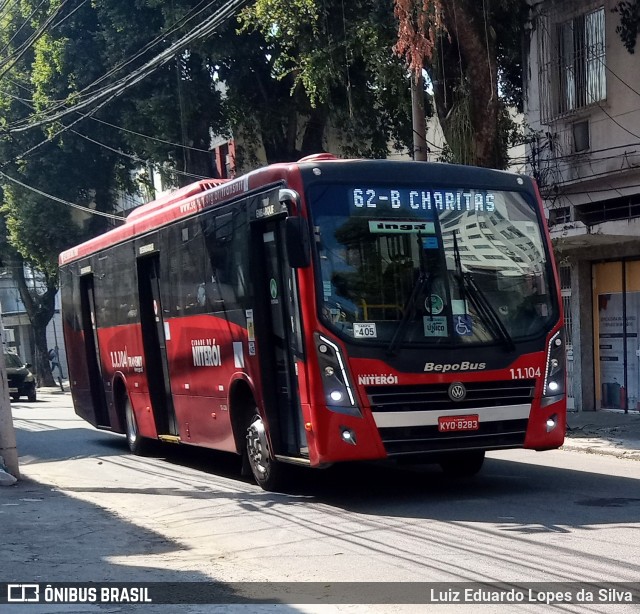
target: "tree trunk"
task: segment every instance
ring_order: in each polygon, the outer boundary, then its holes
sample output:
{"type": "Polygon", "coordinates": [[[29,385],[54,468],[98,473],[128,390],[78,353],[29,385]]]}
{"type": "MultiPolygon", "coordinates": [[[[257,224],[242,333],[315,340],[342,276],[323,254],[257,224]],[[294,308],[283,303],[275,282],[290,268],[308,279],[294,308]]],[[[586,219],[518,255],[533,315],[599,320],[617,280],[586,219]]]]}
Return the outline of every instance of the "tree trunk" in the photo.
{"type": "Polygon", "coordinates": [[[496,51],[489,19],[483,12],[483,5],[469,0],[443,0],[448,36],[441,36],[429,70],[434,82],[434,95],[439,118],[448,143],[459,161],[487,167],[502,168],[505,162],[501,156],[499,124],[498,120],[500,104],[498,97],[496,51]],[[470,139],[470,143],[456,144],[455,132],[466,119],[469,124],[468,129],[461,136],[461,142],[470,139]],[[469,146],[467,156],[461,151],[465,144],[469,146]]]}
{"type": "Polygon", "coordinates": [[[199,177],[218,178],[218,173],[214,163],[214,155],[209,151],[210,145],[210,139],[209,126],[204,122],[198,122],[196,126],[192,123],[190,127],[195,134],[189,134],[190,138],[188,143],[185,144],[193,149],[184,149],[178,159],[178,168],[189,175],[178,175],[180,185],[187,185],[199,180],[199,177]]]}
{"type": "Polygon", "coordinates": [[[324,138],[328,117],[328,110],[326,105],[319,105],[313,108],[309,116],[305,127],[305,131],[302,144],[301,157],[304,156],[324,152],[324,138]]]}
{"type": "Polygon", "coordinates": [[[19,291],[33,330],[34,346],[34,372],[39,386],[54,386],[55,384],[51,371],[48,356],[48,351],[46,333],[47,326],[55,312],[55,296],[57,292],[57,286],[54,280],[45,277],[46,288],[44,293],[40,294],[33,288],[29,288],[25,278],[23,261],[19,258],[11,268],[14,280],[17,284],[19,291]]]}

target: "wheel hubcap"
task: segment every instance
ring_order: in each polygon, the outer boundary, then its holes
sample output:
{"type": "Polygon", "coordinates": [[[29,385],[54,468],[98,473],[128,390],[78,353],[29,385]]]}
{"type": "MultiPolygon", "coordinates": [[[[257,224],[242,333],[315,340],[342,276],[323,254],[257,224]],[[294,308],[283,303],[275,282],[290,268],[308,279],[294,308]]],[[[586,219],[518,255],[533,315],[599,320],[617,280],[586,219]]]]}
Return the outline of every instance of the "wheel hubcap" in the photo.
{"type": "Polygon", "coordinates": [[[260,475],[264,475],[268,472],[270,463],[269,451],[264,424],[260,417],[256,416],[248,428],[246,437],[247,441],[247,452],[250,463],[254,471],[260,475]]]}
{"type": "Polygon", "coordinates": [[[127,434],[128,438],[131,443],[135,442],[137,438],[137,427],[131,406],[127,406],[126,412],[127,434]]]}

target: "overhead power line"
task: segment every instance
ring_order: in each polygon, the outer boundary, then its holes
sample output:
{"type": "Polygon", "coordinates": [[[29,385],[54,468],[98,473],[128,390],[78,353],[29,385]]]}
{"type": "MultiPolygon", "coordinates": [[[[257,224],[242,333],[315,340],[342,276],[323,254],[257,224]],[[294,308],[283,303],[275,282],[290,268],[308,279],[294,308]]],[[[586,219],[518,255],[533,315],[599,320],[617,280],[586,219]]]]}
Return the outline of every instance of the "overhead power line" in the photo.
{"type": "MultiPolygon", "coordinates": [[[[90,84],[86,85],[81,91],[76,92],[75,96],[81,99],[85,96],[91,95],[87,91],[101,83],[139,58],[156,45],[160,43],[165,43],[168,37],[172,35],[179,29],[198,16],[218,0],[202,0],[197,6],[193,8],[156,37],[147,43],[133,55],[121,61],[111,68],[103,75],[90,84]],[[208,2],[205,7],[199,8],[206,2],[208,2]]],[[[64,108],[68,101],[66,99],[55,101],[48,111],[64,108]]],[[[85,4],[86,0],[84,2],[58,22],[53,25],[51,29],[55,28],[85,4]]]]}
{"type": "MultiPolygon", "coordinates": [[[[129,154],[118,149],[110,146],[84,134],[72,129],[69,131],[84,139],[124,157],[131,159],[143,165],[147,165],[150,162],[141,158],[133,154],[129,154]]],[[[170,169],[170,173],[192,178],[197,180],[206,179],[210,179],[210,177],[198,175],[175,169],[170,169]]]]}
{"type": "MultiPolygon", "coordinates": [[[[110,146],[73,129],[65,125],[64,130],[68,129],[76,135],[117,154],[128,158],[145,165],[149,164],[149,161],[110,146]]],[[[76,113],[82,117],[74,123],[78,123],[82,119],[90,119],[117,129],[132,133],[140,136],[172,145],[178,147],[209,153],[207,150],[189,147],[137,133],[93,117],[87,114],[87,115],[78,112],[76,113]]],[[[205,179],[209,177],[197,175],[176,169],[170,169],[171,173],[193,178],[196,179],[205,179]]],[[[28,100],[16,96],[8,92],[0,90],[3,94],[18,101],[33,110],[33,107],[28,100]]],[[[30,152],[49,141],[46,139],[29,150],[19,155],[18,158],[22,158],[30,152]]],[[[7,166],[9,162],[5,162],[1,167],[7,166]]]]}
{"type": "MultiPolygon", "coordinates": [[[[189,43],[215,31],[218,27],[251,0],[230,0],[218,10],[216,14],[210,17],[200,26],[165,50],[136,71],[110,86],[100,94],[84,102],[78,103],[59,112],[32,123],[27,119],[22,125],[4,128],[9,132],[20,132],[57,121],[72,113],[77,113],[81,117],[64,126],[48,137],[14,158],[14,160],[23,158],[70,128],[83,119],[91,116],[104,106],[120,95],[127,89],[141,81],[160,66],[168,61],[181,49],[189,43]],[[85,116],[78,111],[92,104],[97,104],[85,116]],[[111,94],[104,99],[104,92],[111,94]]],[[[4,167],[9,163],[5,162],[4,167]]]]}
{"type": "Polygon", "coordinates": [[[205,153],[209,153],[209,150],[185,145],[173,142],[141,133],[116,125],[95,117],[89,117],[94,121],[108,126],[124,132],[150,140],[161,143],[188,150],[205,153]]]}
{"type": "MultiPolygon", "coordinates": [[[[91,98],[38,121],[13,128],[8,131],[19,132],[56,121],[72,113],[79,114],[79,118],[57,131],[46,139],[19,155],[16,159],[22,158],[84,119],[91,116],[109,102],[129,88],[143,79],[172,58],[178,52],[188,44],[211,33],[246,4],[250,0],[231,0],[219,8],[215,15],[211,16],[196,28],[161,53],[157,55],[137,70],[98,93],[93,93],[91,98]],[[80,114],[80,110],[93,103],[98,104],[86,114],[80,114]]],[[[0,170],[0,176],[15,184],[54,201],[91,214],[118,220],[125,220],[122,216],[98,211],[54,196],[18,180],[0,170]]],[[[93,140],[86,136],[76,132],[78,136],[93,140]]],[[[93,141],[97,144],[112,149],[101,143],[93,141]]],[[[29,106],[26,100],[18,99],[29,106]]],[[[124,153],[114,150],[118,153],[125,155],[124,153]]],[[[51,22],[48,18],[47,25],[51,22]]],[[[207,7],[214,3],[210,2],[207,7]]]]}
{"type": "Polygon", "coordinates": [[[204,20],[201,24],[137,69],[126,75],[120,79],[96,92],[90,93],[91,97],[57,112],[52,113],[35,122],[27,120],[15,125],[7,127],[9,132],[17,133],[60,120],[70,114],[101,102],[112,100],[134,85],[140,82],[155,70],[170,60],[181,50],[191,42],[209,35],[230,17],[234,15],[239,9],[248,4],[249,0],[230,0],[219,8],[215,14],[204,20]]]}
{"type": "MultiPolygon", "coordinates": [[[[30,20],[40,7],[44,4],[45,0],[41,0],[41,2],[23,22],[21,26],[15,31],[13,35],[10,39],[0,51],[0,54],[4,53],[9,47],[14,40],[22,30],[26,26],[30,23],[30,20]]],[[[12,8],[7,6],[10,3],[6,2],[3,7],[7,7],[7,14],[8,12],[8,8],[12,8]]]]}
{"type": "Polygon", "coordinates": [[[97,215],[121,221],[125,221],[125,217],[95,210],[57,197],[40,190],[22,182],[12,177],[1,171],[0,170],[0,175],[11,182],[40,195],[57,202],[85,212],[93,215],[97,215]]]}

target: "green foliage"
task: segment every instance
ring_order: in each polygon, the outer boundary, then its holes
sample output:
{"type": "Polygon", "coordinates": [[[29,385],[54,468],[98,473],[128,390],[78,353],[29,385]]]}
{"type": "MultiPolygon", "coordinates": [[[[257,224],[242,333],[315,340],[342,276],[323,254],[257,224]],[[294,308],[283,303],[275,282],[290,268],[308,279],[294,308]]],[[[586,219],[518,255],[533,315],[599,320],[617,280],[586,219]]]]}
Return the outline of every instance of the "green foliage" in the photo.
{"type": "Polygon", "coordinates": [[[490,8],[488,27],[495,42],[497,63],[499,74],[499,90],[504,105],[514,108],[522,114],[523,108],[523,46],[524,28],[528,17],[529,7],[524,0],[495,0],[487,4],[490,8]]]}
{"type": "MultiPolygon", "coordinates": [[[[133,72],[213,15],[219,7],[195,0],[99,0],[71,3],[62,0],[20,0],[2,5],[0,25],[0,171],[11,178],[75,204],[110,213],[120,191],[136,192],[132,171],[144,163],[166,171],[168,181],[176,185],[215,174],[209,150],[211,133],[241,135],[246,148],[236,153],[252,164],[263,149],[269,162],[296,160],[300,156],[328,149],[350,156],[386,157],[390,147],[406,151],[412,148],[410,88],[405,63],[391,52],[398,36],[392,0],[256,0],[240,17],[186,48],[124,93],[99,106],[101,88],[133,72]],[[46,124],[40,120],[80,101],[94,101],[87,108],[46,124]],[[200,11],[195,19],[185,20],[200,11]]],[[[108,228],[104,217],[87,216],[0,176],[1,198],[0,212],[7,222],[0,247],[39,269],[47,279],[48,295],[31,314],[32,322],[45,323],[53,305],[59,252],[108,228]]],[[[496,43],[503,92],[513,101],[522,93],[515,84],[519,73],[516,14],[511,0],[493,0],[487,29],[496,43]]],[[[446,82],[461,90],[464,83],[451,78],[451,67],[457,66],[457,46],[451,44],[446,82]]],[[[476,2],[462,2],[477,23],[482,15],[476,2]]]]}
{"type": "Polygon", "coordinates": [[[620,37],[625,47],[630,54],[634,54],[638,34],[640,30],[640,0],[620,0],[611,11],[620,15],[620,23],[616,28],[616,32],[620,37]]]}
{"type": "MultiPolygon", "coordinates": [[[[388,156],[390,141],[398,149],[409,149],[412,142],[410,118],[410,89],[404,64],[391,53],[396,34],[392,0],[358,0],[349,2],[337,0],[259,0],[242,13],[240,32],[262,38],[261,52],[264,72],[260,73],[260,86],[263,91],[265,82],[280,81],[294,102],[294,109],[283,107],[284,117],[277,123],[283,139],[293,111],[297,113],[296,126],[304,125],[307,120],[329,124],[341,134],[342,154],[375,157],[388,156]]],[[[289,159],[300,153],[308,153],[303,148],[290,147],[289,159]]],[[[225,74],[225,81],[234,77],[225,74]]]]}
{"type": "MultiPolygon", "coordinates": [[[[118,175],[126,177],[128,169],[122,165],[121,157],[71,131],[55,136],[64,125],[59,122],[37,126],[22,132],[9,132],[9,128],[38,122],[51,105],[74,98],[79,90],[106,69],[100,58],[100,46],[94,43],[95,21],[87,5],[74,13],[74,19],[63,20],[60,14],[40,35],[35,34],[58,6],[64,6],[60,1],[39,3],[34,0],[22,0],[3,11],[0,25],[0,46],[3,50],[3,73],[0,79],[0,164],[2,191],[0,210],[3,219],[0,247],[4,261],[8,262],[33,327],[37,357],[46,355],[46,326],[53,314],[58,283],[58,254],[63,250],[105,229],[105,218],[93,218],[79,225],[75,210],[19,185],[18,182],[74,203],[106,211],[111,208],[118,175]],[[44,284],[36,288],[25,283],[22,267],[25,263],[38,270],[44,284]]],[[[105,139],[104,127],[84,121],[75,125],[91,140],[105,139]]],[[[50,375],[45,362],[36,360],[39,380],[45,382],[50,375]]],[[[110,140],[114,149],[122,143],[110,140]]],[[[74,116],[70,121],[78,120],[81,116],[74,116]]]]}
{"type": "Polygon", "coordinates": [[[60,251],[81,238],[78,225],[72,221],[68,207],[57,203],[51,203],[44,207],[39,196],[9,186],[4,189],[4,203],[1,211],[6,217],[7,230],[13,247],[22,255],[27,254],[29,262],[38,268],[48,278],[57,279],[57,258],[60,251]]]}
{"type": "MultiPolygon", "coordinates": [[[[237,20],[187,49],[95,114],[100,123],[79,113],[20,132],[5,132],[0,138],[0,170],[25,184],[77,204],[110,212],[119,190],[136,191],[130,173],[143,159],[160,168],[208,176],[214,172],[207,154],[211,133],[245,135],[247,159],[263,146],[269,161],[289,160],[327,147],[326,132],[328,125],[342,134],[343,154],[386,157],[390,145],[405,150],[411,143],[409,83],[401,62],[390,53],[396,36],[391,0],[293,0],[259,0],[237,20]]],[[[136,69],[216,10],[199,14],[198,19],[173,28],[194,9],[203,8],[198,0],[94,0],[69,9],[62,0],[23,0],[5,8],[0,17],[0,46],[13,63],[0,88],[0,126],[9,129],[40,121],[53,111],[92,97],[104,85],[136,69]],[[29,44],[29,40],[57,9],[56,19],[29,44]]],[[[7,220],[7,241],[29,262],[48,274],[55,274],[58,252],[108,227],[103,218],[91,217],[80,226],[75,211],[4,179],[2,211],[7,220]]],[[[193,179],[169,174],[170,182],[185,183],[193,179]]]]}
{"type": "Polygon", "coordinates": [[[281,79],[290,74],[294,75],[291,94],[298,84],[303,85],[312,105],[326,101],[329,93],[328,88],[334,70],[331,47],[333,42],[327,27],[326,14],[315,0],[258,0],[242,12],[239,19],[241,25],[240,32],[260,32],[269,48],[275,51],[272,69],[274,77],[281,79]],[[326,46],[318,48],[317,41],[325,37],[326,46]]]}

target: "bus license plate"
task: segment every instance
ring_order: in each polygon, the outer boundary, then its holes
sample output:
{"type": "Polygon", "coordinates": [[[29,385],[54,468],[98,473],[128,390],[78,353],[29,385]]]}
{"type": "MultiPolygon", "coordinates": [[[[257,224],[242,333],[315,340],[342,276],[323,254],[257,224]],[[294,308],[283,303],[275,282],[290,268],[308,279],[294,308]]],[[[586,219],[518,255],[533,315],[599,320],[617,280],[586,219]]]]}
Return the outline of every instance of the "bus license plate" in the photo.
{"type": "Polygon", "coordinates": [[[471,431],[479,429],[479,415],[464,415],[462,416],[440,416],[438,419],[438,429],[440,432],[463,431],[471,431]]]}

